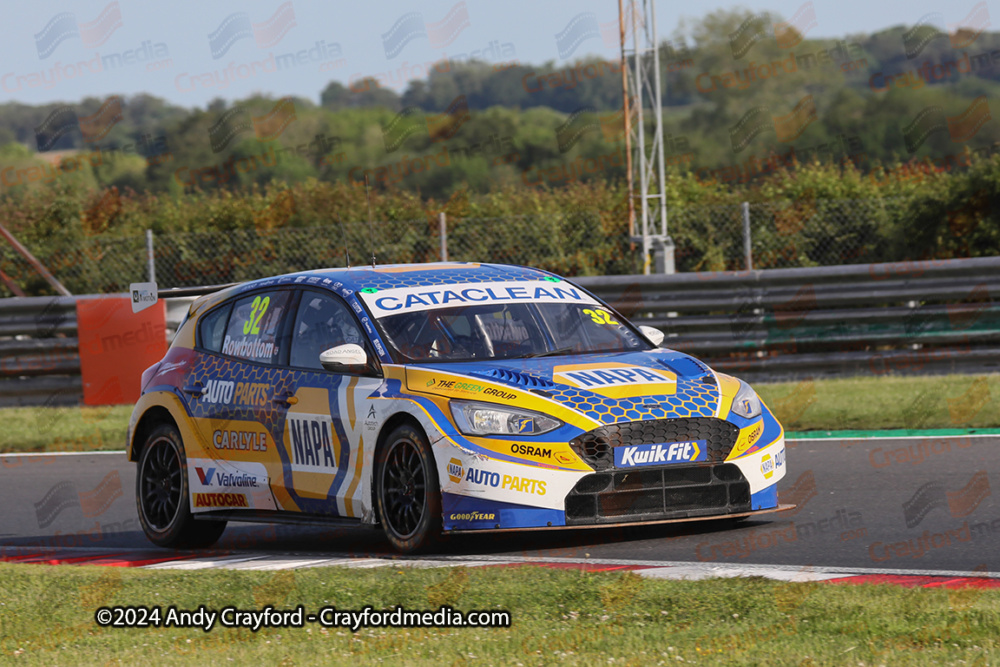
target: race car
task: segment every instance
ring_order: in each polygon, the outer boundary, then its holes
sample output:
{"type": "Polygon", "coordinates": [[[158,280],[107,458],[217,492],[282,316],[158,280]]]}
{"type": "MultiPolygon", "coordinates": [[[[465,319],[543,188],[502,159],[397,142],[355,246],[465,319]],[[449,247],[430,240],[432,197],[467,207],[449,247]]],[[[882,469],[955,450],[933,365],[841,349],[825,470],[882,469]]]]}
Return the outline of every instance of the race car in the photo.
{"type": "Polygon", "coordinates": [[[128,431],[127,457],[137,463],[136,496],[140,523],[153,544],[179,549],[214,544],[230,521],[353,523],[381,526],[392,546],[402,552],[426,551],[447,533],[590,527],[726,517],[739,518],[779,510],[776,485],[785,474],[784,430],[748,383],[713,370],[685,353],[658,347],[665,335],[652,327],[635,327],[611,306],[565,278],[534,268],[476,263],[439,263],[317,270],[246,282],[202,297],[193,302],[164,359],[144,372],[128,431]]]}

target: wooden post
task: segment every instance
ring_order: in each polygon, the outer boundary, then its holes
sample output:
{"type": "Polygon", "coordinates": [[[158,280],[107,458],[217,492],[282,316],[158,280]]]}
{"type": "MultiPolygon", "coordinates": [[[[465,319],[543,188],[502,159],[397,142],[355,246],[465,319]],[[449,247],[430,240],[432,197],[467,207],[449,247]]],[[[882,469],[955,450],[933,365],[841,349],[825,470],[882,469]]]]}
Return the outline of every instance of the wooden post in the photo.
{"type": "Polygon", "coordinates": [[[60,294],[64,296],[73,296],[39,261],[0,223],[0,236],[7,240],[16,251],[23,256],[34,269],[60,294]]]}

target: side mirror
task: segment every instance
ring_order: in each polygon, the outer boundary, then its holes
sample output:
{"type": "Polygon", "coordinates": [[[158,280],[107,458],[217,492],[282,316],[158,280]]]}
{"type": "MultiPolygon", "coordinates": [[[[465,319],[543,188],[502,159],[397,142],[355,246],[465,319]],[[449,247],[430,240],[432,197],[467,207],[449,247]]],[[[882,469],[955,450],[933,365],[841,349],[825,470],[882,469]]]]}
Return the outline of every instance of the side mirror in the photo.
{"type": "Polygon", "coordinates": [[[661,344],[665,337],[664,333],[658,329],[650,326],[641,325],[639,328],[645,337],[657,347],[661,344]]]}
{"type": "Polygon", "coordinates": [[[365,367],[367,363],[367,356],[365,351],[360,345],[349,343],[330,348],[320,354],[320,361],[322,365],[326,370],[338,372],[343,372],[365,367]]]}

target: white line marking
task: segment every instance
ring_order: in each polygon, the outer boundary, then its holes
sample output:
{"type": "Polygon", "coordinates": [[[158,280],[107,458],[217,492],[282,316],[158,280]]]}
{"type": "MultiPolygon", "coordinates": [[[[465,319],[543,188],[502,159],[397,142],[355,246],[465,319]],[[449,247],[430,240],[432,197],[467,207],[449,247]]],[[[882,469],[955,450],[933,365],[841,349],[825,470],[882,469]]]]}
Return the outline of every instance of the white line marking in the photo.
{"type": "Polygon", "coordinates": [[[296,569],[310,565],[317,565],[327,562],[331,565],[339,565],[342,561],[339,559],[332,560],[324,557],[307,559],[301,558],[265,557],[252,560],[246,562],[222,565],[220,569],[235,570],[249,570],[266,571],[296,569]]]}
{"type": "Polygon", "coordinates": [[[786,441],[795,442],[815,442],[819,441],[844,442],[876,441],[885,440],[920,440],[939,439],[962,438],[1000,438],[1000,433],[996,434],[967,434],[945,435],[901,436],[885,436],[863,437],[851,438],[853,437],[826,437],[785,439],[786,441]]]}
{"type": "Polygon", "coordinates": [[[356,569],[372,569],[380,567],[386,567],[394,565],[394,561],[387,559],[361,559],[346,563],[341,566],[356,569]]]}
{"type": "Polygon", "coordinates": [[[678,566],[672,567],[656,568],[637,570],[636,574],[646,577],[663,579],[684,580],[700,580],[715,577],[727,578],[740,577],[763,576],[770,579],[793,582],[820,581],[843,577],[839,574],[806,572],[789,572],[782,570],[770,569],[766,570],[748,569],[740,566],[729,568],[707,569],[703,568],[678,566]]]}
{"type": "Polygon", "coordinates": [[[303,568],[309,568],[330,566],[334,566],[352,568],[358,568],[377,567],[389,564],[388,562],[376,559],[337,558],[333,559],[325,559],[317,563],[303,566],[303,568]],[[374,566],[372,563],[374,560],[374,566]]]}
{"type": "Polygon", "coordinates": [[[833,574],[847,576],[881,574],[916,576],[991,578],[1000,579],[1000,572],[990,572],[947,570],[915,570],[880,568],[850,567],[808,565],[748,564],[718,562],[708,563],[681,561],[652,561],[617,559],[608,559],[549,557],[543,558],[479,555],[481,556],[454,556],[449,559],[459,561],[464,559],[508,563],[542,564],[551,563],[613,565],[621,565],[643,567],[682,567],[697,568],[706,570],[732,568],[760,571],[772,570],[795,573],[812,573],[833,574]]]}
{"type": "Polygon", "coordinates": [[[224,557],[193,559],[175,561],[171,561],[147,565],[142,569],[161,569],[184,570],[218,569],[230,564],[256,560],[264,557],[262,556],[252,556],[248,557],[234,557],[228,558],[224,557]]]}
{"type": "MultiPolygon", "coordinates": [[[[284,562],[297,567],[321,567],[326,566],[356,568],[399,567],[414,567],[423,568],[463,566],[470,567],[506,564],[580,564],[640,567],[655,577],[665,576],[667,569],[685,577],[700,578],[715,576],[764,576],[790,581],[807,581],[865,575],[892,575],[938,577],[962,577],[1000,579],[1000,572],[988,572],[953,570],[917,570],[882,568],[736,563],[579,558],[575,557],[531,557],[482,555],[468,556],[443,556],[433,559],[411,559],[393,556],[362,558],[346,553],[273,553],[247,552],[243,554],[231,553],[226,555],[159,563],[145,566],[146,569],[201,569],[224,568],[229,564],[264,565],[284,562]]],[[[94,554],[104,553],[125,559],[130,552],[148,557],[149,549],[112,549],[92,547],[75,547],[71,548],[49,548],[49,552],[58,552],[62,555],[75,552],[94,554]]],[[[0,547],[0,556],[6,551],[26,552],[34,548],[28,546],[8,547],[0,547]]],[[[255,569],[250,567],[241,567],[237,569],[255,569]]]]}

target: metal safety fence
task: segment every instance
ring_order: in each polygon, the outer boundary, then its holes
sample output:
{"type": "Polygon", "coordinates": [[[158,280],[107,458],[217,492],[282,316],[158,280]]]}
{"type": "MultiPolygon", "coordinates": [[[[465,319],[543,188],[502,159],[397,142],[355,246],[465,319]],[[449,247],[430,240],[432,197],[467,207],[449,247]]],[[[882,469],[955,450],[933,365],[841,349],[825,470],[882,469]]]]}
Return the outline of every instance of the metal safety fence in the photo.
{"type": "MultiPolygon", "coordinates": [[[[662,347],[682,350],[709,361],[716,369],[755,381],[784,380],[836,376],[930,373],[979,373],[1000,371],[1000,305],[994,297],[1000,293],[1000,258],[972,259],[651,276],[642,275],[582,277],[575,281],[604,298],[635,323],[656,326],[667,335],[662,347]]],[[[75,403],[82,394],[74,297],[33,297],[0,300],[0,406],[75,403]]],[[[167,302],[167,329],[179,322],[190,299],[167,302]]]]}
{"type": "Polygon", "coordinates": [[[576,282],[600,295],[633,322],[658,327],[667,335],[662,346],[681,350],[712,362],[717,369],[754,380],[795,380],[807,377],[927,373],[931,374],[1000,372],[1000,305],[994,297],[1000,293],[1000,257],[805,268],[645,276],[580,277],[576,282]]]}

